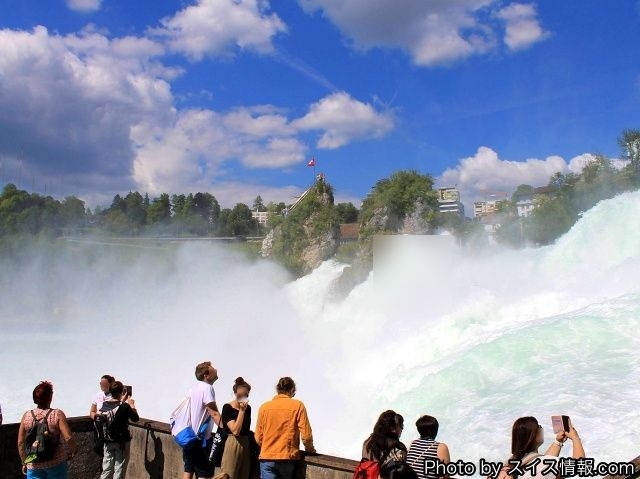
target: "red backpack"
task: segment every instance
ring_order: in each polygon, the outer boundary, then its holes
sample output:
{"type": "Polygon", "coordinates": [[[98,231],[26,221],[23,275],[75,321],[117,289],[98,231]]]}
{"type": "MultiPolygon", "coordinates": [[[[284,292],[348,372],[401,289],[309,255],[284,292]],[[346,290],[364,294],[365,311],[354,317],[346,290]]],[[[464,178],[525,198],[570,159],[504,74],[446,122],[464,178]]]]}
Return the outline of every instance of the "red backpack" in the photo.
{"type": "Polygon", "coordinates": [[[360,463],[356,467],[354,472],[353,479],[379,479],[380,467],[378,461],[371,460],[367,459],[362,459],[360,463]]]}

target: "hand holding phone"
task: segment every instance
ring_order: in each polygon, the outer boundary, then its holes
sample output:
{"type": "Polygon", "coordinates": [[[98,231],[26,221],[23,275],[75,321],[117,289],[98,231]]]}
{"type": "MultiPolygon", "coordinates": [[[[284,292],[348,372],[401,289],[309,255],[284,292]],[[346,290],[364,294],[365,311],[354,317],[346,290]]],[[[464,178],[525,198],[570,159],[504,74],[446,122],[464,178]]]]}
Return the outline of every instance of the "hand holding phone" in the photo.
{"type": "Polygon", "coordinates": [[[554,433],[557,434],[564,431],[566,433],[570,432],[571,428],[571,421],[569,416],[565,415],[557,415],[551,417],[553,430],[554,433]]]}

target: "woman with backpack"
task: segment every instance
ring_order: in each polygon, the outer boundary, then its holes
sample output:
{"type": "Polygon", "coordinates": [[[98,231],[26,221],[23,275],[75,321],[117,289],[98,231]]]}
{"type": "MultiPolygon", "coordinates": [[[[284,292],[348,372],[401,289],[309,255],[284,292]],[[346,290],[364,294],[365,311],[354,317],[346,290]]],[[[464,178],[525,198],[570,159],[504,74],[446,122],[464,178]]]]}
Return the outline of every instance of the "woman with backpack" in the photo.
{"type": "Polygon", "coordinates": [[[521,417],[513,423],[512,434],[511,455],[499,474],[497,479],[555,479],[559,477],[557,464],[559,459],[558,457],[567,439],[572,441],[572,459],[585,458],[585,452],[577,432],[571,424],[568,432],[562,431],[558,432],[554,440],[544,454],[539,453],[539,448],[544,442],[544,435],[543,428],[534,417],[521,417]]]}
{"type": "Polygon", "coordinates": [[[30,479],[67,479],[68,461],[75,455],[78,449],[77,444],[71,433],[64,411],[50,408],[53,395],[53,385],[49,382],[43,381],[33,389],[33,398],[36,408],[25,412],[20,423],[18,434],[18,450],[23,465],[22,472],[30,479]]]}
{"type": "Polygon", "coordinates": [[[387,466],[397,463],[405,463],[407,454],[407,448],[400,440],[404,422],[403,417],[392,410],[387,410],[380,415],[374,427],[373,433],[367,439],[363,445],[362,455],[363,459],[377,462],[381,471],[387,466]]]}
{"type": "Polygon", "coordinates": [[[104,420],[102,424],[104,441],[101,479],[124,479],[129,457],[129,444],[131,440],[131,435],[129,429],[129,421],[137,422],[139,418],[134,399],[128,395],[122,382],[114,381],[111,385],[110,390],[111,398],[106,400],[99,412],[104,420]]]}

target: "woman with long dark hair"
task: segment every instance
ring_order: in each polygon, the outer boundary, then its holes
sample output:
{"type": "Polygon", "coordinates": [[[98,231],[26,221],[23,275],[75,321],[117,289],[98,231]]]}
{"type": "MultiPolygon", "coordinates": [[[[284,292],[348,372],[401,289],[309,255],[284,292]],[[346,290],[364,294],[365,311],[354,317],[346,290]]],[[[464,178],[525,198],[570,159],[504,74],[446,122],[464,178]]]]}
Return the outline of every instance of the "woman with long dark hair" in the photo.
{"type": "Polygon", "coordinates": [[[407,453],[407,448],[400,440],[404,422],[403,417],[392,410],[387,410],[380,415],[374,427],[373,433],[366,440],[363,445],[362,455],[363,459],[367,459],[377,461],[382,469],[386,465],[391,462],[405,462],[407,453]]]}
{"type": "Polygon", "coordinates": [[[544,433],[543,428],[534,417],[521,417],[514,422],[512,430],[511,455],[505,466],[502,470],[499,479],[504,479],[508,477],[508,470],[511,469],[515,471],[510,476],[515,479],[555,479],[557,474],[550,471],[544,474],[542,473],[550,468],[553,461],[558,461],[558,457],[567,439],[572,441],[572,459],[585,458],[585,453],[579,435],[571,424],[569,432],[561,431],[556,435],[555,439],[543,454],[539,453],[539,448],[544,442],[544,433]],[[514,465],[523,472],[520,476],[515,470],[514,465]],[[533,464],[537,459],[537,464],[533,464]]]}

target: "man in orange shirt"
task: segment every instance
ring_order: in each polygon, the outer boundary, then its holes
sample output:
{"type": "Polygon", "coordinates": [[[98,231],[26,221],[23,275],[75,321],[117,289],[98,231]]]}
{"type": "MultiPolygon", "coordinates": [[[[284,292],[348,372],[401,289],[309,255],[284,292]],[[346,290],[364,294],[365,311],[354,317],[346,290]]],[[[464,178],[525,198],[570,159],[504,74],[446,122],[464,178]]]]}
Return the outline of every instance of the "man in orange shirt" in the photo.
{"type": "Polygon", "coordinates": [[[288,376],[280,379],[276,387],[278,393],[272,400],[265,403],[259,409],[255,435],[256,441],[260,446],[260,465],[261,479],[292,479],[295,464],[300,458],[299,444],[301,438],[307,453],[315,453],[312,432],[305,406],[301,401],[293,399],[296,389],[294,381],[288,376]]]}

